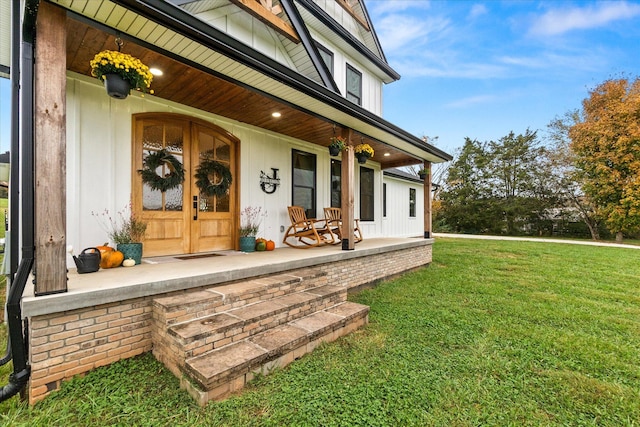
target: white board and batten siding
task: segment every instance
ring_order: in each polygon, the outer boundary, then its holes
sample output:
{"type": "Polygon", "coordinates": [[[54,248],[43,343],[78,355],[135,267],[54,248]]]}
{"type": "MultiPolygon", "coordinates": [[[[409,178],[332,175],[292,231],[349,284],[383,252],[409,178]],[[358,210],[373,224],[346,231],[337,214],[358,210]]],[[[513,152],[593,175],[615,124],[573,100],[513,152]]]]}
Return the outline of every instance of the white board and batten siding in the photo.
{"type": "Polygon", "coordinates": [[[384,175],[383,181],[386,185],[386,201],[387,207],[386,211],[387,215],[382,219],[382,229],[384,237],[418,237],[424,235],[424,221],[423,217],[424,213],[424,196],[423,187],[421,183],[395,177],[395,176],[384,175]],[[416,195],[416,202],[415,217],[410,217],[410,188],[415,189],[416,195]]]}

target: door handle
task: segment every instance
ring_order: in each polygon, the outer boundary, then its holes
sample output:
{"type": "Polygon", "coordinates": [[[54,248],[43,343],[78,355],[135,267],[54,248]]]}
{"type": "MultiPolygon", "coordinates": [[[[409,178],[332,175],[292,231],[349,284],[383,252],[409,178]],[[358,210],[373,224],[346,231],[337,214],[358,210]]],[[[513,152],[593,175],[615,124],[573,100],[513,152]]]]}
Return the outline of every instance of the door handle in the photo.
{"type": "Polygon", "coordinates": [[[193,205],[194,211],[193,220],[197,220],[198,218],[198,197],[199,196],[195,195],[193,197],[193,205]]]}

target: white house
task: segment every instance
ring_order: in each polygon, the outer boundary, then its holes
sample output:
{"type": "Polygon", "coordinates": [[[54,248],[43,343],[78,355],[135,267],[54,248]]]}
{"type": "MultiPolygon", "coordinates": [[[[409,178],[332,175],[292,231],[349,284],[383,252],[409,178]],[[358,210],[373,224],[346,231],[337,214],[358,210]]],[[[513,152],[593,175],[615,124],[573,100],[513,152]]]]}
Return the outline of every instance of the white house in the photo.
{"type": "MultiPolygon", "coordinates": [[[[202,291],[204,287],[315,265],[328,283],[341,277],[338,268],[364,261],[374,267],[344,277],[346,287],[360,286],[431,261],[430,177],[421,182],[388,169],[449,161],[451,156],[382,118],[383,86],[401,78],[387,62],[362,0],[23,0],[18,2],[0,1],[3,12],[13,5],[10,35],[3,25],[0,45],[12,47],[11,63],[2,55],[2,70],[14,80],[12,173],[20,176],[10,190],[12,240],[9,244],[12,294],[8,303],[16,375],[0,395],[7,398],[28,383],[31,402],[41,399],[67,377],[152,349],[175,373],[184,372],[185,363],[156,349],[172,347],[163,332],[155,333],[156,309],[176,292],[202,291]],[[324,206],[342,208],[342,244],[319,250],[316,261],[250,258],[243,270],[195,272],[196,261],[178,272],[154,263],[78,276],[67,246],[77,251],[106,242],[107,236],[92,213],[117,212],[130,204],[136,216],[149,223],[144,240],[144,256],[149,259],[237,250],[241,210],[251,205],[267,211],[258,234],[281,245],[285,229],[290,225],[287,206],[303,205],[308,217],[322,218],[324,206]],[[123,100],[107,96],[103,82],[91,76],[90,61],[103,50],[121,51],[162,72],[151,81],[152,95],[134,91],[123,100]],[[106,340],[117,345],[105,348],[97,330],[115,305],[126,318],[106,340]],[[339,156],[331,156],[326,148],[336,135],[347,140],[347,147],[339,156]],[[363,163],[356,162],[355,146],[368,143],[375,154],[363,163]],[[354,246],[353,219],[358,217],[365,241],[354,246]],[[28,319],[29,341],[25,343],[22,319],[28,319]],[[383,238],[421,237],[400,243],[383,238]],[[381,257],[394,266],[379,269],[381,257]]],[[[203,400],[225,394],[209,391],[203,400]]],[[[275,249],[281,253],[296,253],[296,249],[275,249]]]]}

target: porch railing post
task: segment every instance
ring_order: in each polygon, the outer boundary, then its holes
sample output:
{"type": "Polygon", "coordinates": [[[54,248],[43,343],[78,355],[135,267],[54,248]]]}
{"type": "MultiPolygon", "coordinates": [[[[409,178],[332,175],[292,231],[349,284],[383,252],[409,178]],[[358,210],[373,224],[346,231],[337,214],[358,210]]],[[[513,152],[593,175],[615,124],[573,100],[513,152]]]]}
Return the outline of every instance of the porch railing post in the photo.
{"type": "Polygon", "coordinates": [[[424,164],[424,168],[427,172],[423,185],[424,197],[424,238],[432,238],[432,200],[431,196],[432,188],[432,177],[431,162],[425,161],[424,164]]]}
{"type": "Polygon", "coordinates": [[[342,227],[342,250],[354,250],[355,246],[354,229],[354,180],[355,168],[354,163],[355,157],[353,147],[351,143],[352,132],[350,128],[346,131],[343,131],[343,136],[347,141],[347,148],[342,152],[341,175],[342,184],[341,193],[342,227]]]}
{"type": "Polygon", "coordinates": [[[41,2],[38,11],[35,65],[35,188],[35,296],[63,292],[67,292],[66,259],[66,54],[66,13],[64,9],[46,2],[41,2]]]}

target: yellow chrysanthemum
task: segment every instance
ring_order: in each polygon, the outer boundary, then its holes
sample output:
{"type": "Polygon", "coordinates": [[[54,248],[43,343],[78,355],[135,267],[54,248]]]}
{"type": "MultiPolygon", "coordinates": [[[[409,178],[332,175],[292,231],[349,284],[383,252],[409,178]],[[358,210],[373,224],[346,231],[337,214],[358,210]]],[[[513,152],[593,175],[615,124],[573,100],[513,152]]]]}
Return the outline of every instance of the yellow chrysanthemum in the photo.
{"type": "Polygon", "coordinates": [[[147,66],[143,64],[140,60],[122,52],[105,50],[95,55],[94,59],[90,61],[91,70],[91,74],[99,79],[104,80],[104,75],[109,74],[117,74],[130,84],[133,89],[142,90],[149,88],[153,77],[147,66]]]}

